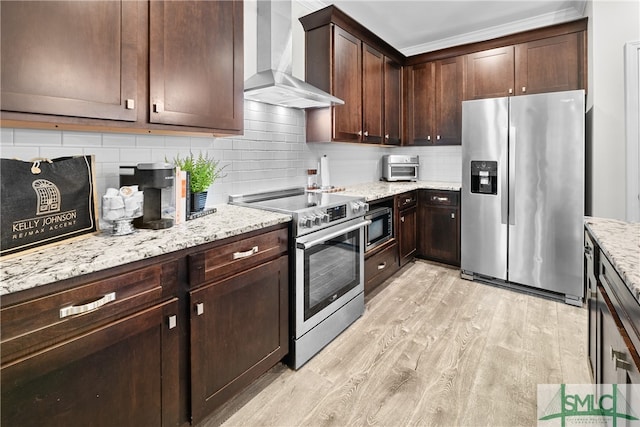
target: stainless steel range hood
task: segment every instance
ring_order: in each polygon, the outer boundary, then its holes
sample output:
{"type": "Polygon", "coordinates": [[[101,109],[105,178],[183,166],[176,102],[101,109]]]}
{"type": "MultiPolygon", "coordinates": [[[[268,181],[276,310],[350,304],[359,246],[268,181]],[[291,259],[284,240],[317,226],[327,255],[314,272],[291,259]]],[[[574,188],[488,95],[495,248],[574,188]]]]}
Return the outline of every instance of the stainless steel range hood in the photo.
{"type": "Polygon", "coordinates": [[[324,107],[345,103],[341,100],[293,76],[291,71],[292,55],[291,6],[290,0],[257,1],[257,73],[245,81],[244,98],[270,104],[302,109],[324,107]]]}

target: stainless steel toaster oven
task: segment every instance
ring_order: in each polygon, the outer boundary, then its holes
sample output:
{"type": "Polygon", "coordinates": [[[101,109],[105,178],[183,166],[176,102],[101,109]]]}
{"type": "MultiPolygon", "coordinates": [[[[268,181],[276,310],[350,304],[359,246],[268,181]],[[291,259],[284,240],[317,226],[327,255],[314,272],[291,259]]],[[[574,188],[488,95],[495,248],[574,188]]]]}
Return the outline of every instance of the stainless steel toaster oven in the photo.
{"type": "Polygon", "coordinates": [[[382,158],[382,179],[386,181],[417,181],[419,174],[419,156],[401,155],[384,155],[382,158]]]}

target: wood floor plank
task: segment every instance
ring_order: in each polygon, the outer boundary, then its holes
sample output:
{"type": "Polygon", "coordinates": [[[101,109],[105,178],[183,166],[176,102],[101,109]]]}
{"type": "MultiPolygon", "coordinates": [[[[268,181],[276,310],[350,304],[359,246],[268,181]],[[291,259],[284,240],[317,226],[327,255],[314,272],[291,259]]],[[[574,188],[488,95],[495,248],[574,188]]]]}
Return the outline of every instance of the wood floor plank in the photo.
{"type": "Polygon", "coordinates": [[[348,426],[380,425],[385,426],[433,425],[454,426],[507,426],[536,424],[536,392],[538,383],[589,382],[586,354],[586,310],[526,294],[461,279],[459,270],[438,264],[416,261],[391,278],[373,297],[368,297],[364,315],[297,372],[278,365],[198,427],[229,426],[348,426]]]}

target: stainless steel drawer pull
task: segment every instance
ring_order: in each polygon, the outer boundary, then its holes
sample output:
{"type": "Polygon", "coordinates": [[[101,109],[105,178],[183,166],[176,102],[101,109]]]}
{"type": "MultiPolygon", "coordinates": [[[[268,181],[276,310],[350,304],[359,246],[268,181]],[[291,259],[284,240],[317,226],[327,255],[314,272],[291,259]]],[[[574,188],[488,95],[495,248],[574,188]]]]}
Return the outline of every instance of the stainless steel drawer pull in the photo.
{"type": "Polygon", "coordinates": [[[386,262],[382,262],[384,263],[380,263],[377,267],[378,270],[384,270],[382,269],[386,268],[386,262]]]}
{"type": "Polygon", "coordinates": [[[81,305],[75,306],[71,306],[65,307],[60,309],[60,319],[73,315],[80,314],[97,309],[110,302],[115,301],[116,297],[116,292],[112,292],[105,295],[99,299],[89,303],[81,305]]]}
{"type": "Polygon", "coordinates": [[[631,370],[631,364],[626,361],[626,354],[622,352],[614,350],[610,345],[610,350],[611,358],[614,362],[615,371],[619,368],[626,370],[631,370]]]}
{"type": "Polygon", "coordinates": [[[403,215],[401,218],[401,222],[405,223],[403,222],[405,222],[405,218],[403,215]]]}
{"type": "Polygon", "coordinates": [[[443,202],[450,200],[447,198],[449,197],[442,197],[434,196],[433,195],[432,200],[443,202]]]}
{"type": "Polygon", "coordinates": [[[451,218],[454,219],[455,219],[455,213],[451,213],[451,218]]]}
{"type": "Polygon", "coordinates": [[[233,253],[233,258],[234,260],[248,257],[258,253],[259,249],[258,246],[254,246],[254,247],[247,251],[243,252],[237,252],[233,253]]]}
{"type": "Polygon", "coordinates": [[[198,316],[202,315],[204,312],[204,304],[202,303],[196,303],[195,307],[195,311],[198,316]]]}

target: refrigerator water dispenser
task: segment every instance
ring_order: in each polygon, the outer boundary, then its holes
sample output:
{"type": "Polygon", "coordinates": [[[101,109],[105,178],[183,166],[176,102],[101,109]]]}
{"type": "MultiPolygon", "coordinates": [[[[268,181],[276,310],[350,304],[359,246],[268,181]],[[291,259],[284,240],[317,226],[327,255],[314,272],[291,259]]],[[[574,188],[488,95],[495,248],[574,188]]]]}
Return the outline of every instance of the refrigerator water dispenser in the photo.
{"type": "Polygon", "coordinates": [[[497,195],[497,161],[471,161],[471,193],[490,194],[497,195]]]}

